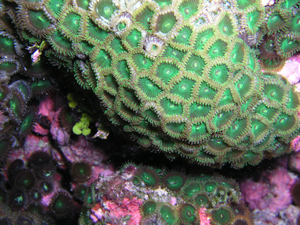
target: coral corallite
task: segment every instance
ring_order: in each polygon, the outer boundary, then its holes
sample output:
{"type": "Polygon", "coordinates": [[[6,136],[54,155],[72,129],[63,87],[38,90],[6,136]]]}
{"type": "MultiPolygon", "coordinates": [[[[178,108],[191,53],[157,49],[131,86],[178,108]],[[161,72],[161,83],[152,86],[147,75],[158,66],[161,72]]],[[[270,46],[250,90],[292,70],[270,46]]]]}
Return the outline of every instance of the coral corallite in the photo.
{"type": "MultiPolygon", "coordinates": [[[[265,9],[258,0],[252,1],[223,1],[177,0],[164,1],[158,0],[129,1],[95,0],[70,4],[66,2],[53,5],[51,1],[39,0],[29,4],[25,1],[16,1],[19,20],[17,26],[28,31],[37,38],[44,37],[48,45],[45,55],[69,68],[73,65],[76,80],[83,88],[92,90],[101,101],[106,115],[112,123],[121,126],[125,132],[129,132],[141,146],[155,148],[168,154],[175,152],[203,165],[220,166],[228,162],[234,167],[240,168],[247,164],[256,165],[266,156],[275,157],[290,151],[289,143],[299,132],[299,119],[297,115],[299,100],[299,96],[288,82],[274,73],[262,73],[254,51],[241,36],[255,36],[264,29],[268,32],[275,32],[277,26],[270,22],[266,25],[265,17],[272,18],[277,13],[283,18],[287,18],[275,10],[266,15],[265,9]],[[64,64],[62,59],[69,63],[64,64]]],[[[277,44],[283,55],[289,55],[297,50],[298,42],[291,46],[285,46],[287,38],[282,37],[277,44]]],[[[279,29],[286,29],[284,22],[279,29]]]]}

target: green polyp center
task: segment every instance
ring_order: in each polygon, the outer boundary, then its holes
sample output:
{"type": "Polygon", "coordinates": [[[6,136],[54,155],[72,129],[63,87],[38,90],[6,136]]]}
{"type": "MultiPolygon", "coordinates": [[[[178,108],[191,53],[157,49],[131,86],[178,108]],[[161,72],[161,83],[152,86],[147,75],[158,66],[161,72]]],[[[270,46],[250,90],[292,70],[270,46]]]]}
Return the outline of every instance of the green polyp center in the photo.
{"type": "Polygon", "coordinates": [[[234,139],[238,138],[241,134],[242,135],[245,130],[247,126],[247,120],[245,119],[241,119],[243,120],[236,120],[231,127],[227,130],[226,135],[233,139],[234,139]]]}
{"type": "Polygon", "coordinates": [[[256,119],[253,119],[252,122],[252,133],[253,133],[255,137],[257,137],[264,132],[267,128],[267,126],[260,121],[256,119]]]}
{"type": "Polygon", "coordinates": [[[243,75],[242,78],[241,78],[235,83],[235,87],[239,94],[241,98],[244,98],[247,93],[249,92],[251,85],[251,80],[247,75],[243,75]]]}
{"type": "Polygon", "coordinates": [[[276,13],[272,14],[267,22],[268,29],[271,30],[277,30],[280,26],[284,24],[286,22],[283,19],[280,14],[276,13]]]}
{"type": "Polygon", "coordinates": [[[212,216],[213,220],[221,224],[229,224],[227,223],[231,220],[231,216],[229,211],[225,209],[219,209],[215,211],[213,211],[212,216]]]}
{"type": "Polygon", "coordinates": [[[170,131],[171,132],[179,134],[181,134],[185,126],[185,123],[169,123],[167,124],[166,125],[166,129],[170,131]]]}
{"type": "Polygon", "coordinates": [[[225,124],[230,120],[231,120],[232,116],[233,116],[233,112],[231,111],[224,111],[219,113],[214,117],[213,122],[217,128],[218,127],[219,127],[225,124]]]}
{"type": "Polygon", "coordinates": [[[15,54],[14,47],[14,41],[11,39],[7,37],[0,36],[0,52],[3,54],[9,54],[7,55],[15,54]]]}
{"type": "Polygon", "coordinates": [[[50,8],[53,12],[55,15],[55,16],[59,16],[58,15],[64,3],[64,0],[50,0],[49,4],[50,8]]]}
{"type": "Polygon", "coordinates": [[[132,48],[135,48],[139,46],[140,40],[142,37],[142,36],[141,32],[135,29],[134,28],[128,36],[127,36],[126,40],[128,41],[132,48]]]}
{"type": "Polygon", "coordinates": [[[117,69],[120,76],[120,78],[129,79],[130,77],[130,70],[126,61],[124,60],[120,61],[117,64],[117,69]]]}
{"type": "Polygon", "coordinates": [[[51,85],[50,81],[46,80],[40,80],[38,81],[37,81],[33,83],[32,82],[31,89],[32,87],[32,92],[40,93],[46,90],[51,87],[51,85]]]}
{"type": "Polygon", "coordinates": [[[77,0],[77,2],[78,6],[85,10],[89,9],[88,8],[89,2],[89,0],[77,0]]]}
{"type": "Polygon", "coordinates": [[[148,30],[150,30],[150,24],[152,17],[154,13],[147,7],[141,12],[141,13],[136,16],[136,21],[141,24],[148,30]]]}
{"type": "Polygon", "coordinates": [[[276,109],[270,108],[268,107],[264,104],[260,104],[256,109],[256,113],[257,113],[263,116],[269,120],[270,121],[272,120],[277,111],[276,109]]]}
{"type": "Polygon", "coordinates": [[[184,190],[185,195],[189,197],[190,197],[197,193],[201,189],[199,184],[197,183],[192,183],[188,185],[184,190]]]}
{"type": "Polygon", "coordinates": [[[274,85],[265,85],[264,89],[264,93],[268,99],[274,100],[278,102],[281,102],[283,97],[283,91],[281,87],[274,85]]]}
{"type": "Polygon", "coordinates": [[[226,35],[230,36],[234,34],[234,30],[231,20],[227,14],[221,21],[219,24],[219,28],[222,33],[226,35]]]}
{"type": "Polygon", "coordinates": [[[9,107],[13,112],[15,116],[19,117],[21,113],[21,104],[17,96],[13,95],[15,96],[11,97],[13,98],[9,100],[9,107]]]}
{"type": "Polygon", "coordinates": [[[181,209],[180,214],[180,218],[181,218],[186,222],[191,223],[195,222],[196,218],[195,213],[195,208],[193,206],[189,205],[184,205],[181,209]]]}
{"type": "Polygon", "coordinates": [[[148,201],[143,205],[142,209],[144,214],[150,214],[154,212],[156,208],[156,203],[152,201],[148,201]]]}
{"type": "Polygon", "coordinates": [[[167,115],[177,115],[175,114],[179,115],[183,113],[183,109],[182,105],[174,102],[168,99],[164,98],[165,99],[162,99],[161,103],[162,107],[167,115]]]}
{"type": "Polygon", "coordinates": [[[110,67],[112,62],[112,59],[109,53],[103,50],[100,50],[100,51],[95,61],[96,61],[96,62],[100,67],[105,68],[110,67]]]}
{"type": "Polygon", "coordinates": [[[91,174],[90,166],[86,163],[82,163],[84,162],[81,163],[77,163],[73,165],[73,173],[76,179],[77,178],[81,180],[85,180],[89,179],[89,177],[91,174]]]}
{"type": "Polygon", "coordinates": [[[80,23],[81,16],[75,13],[72,12],[68,14],[65,19],[63,23],[64,23],[65,29],[69,30],[73,33],[71,34],[77,35],[79,31],[80,23]]]}
{"type": "Polygon", "coordinates": [[[198,34],[195,46],[196,49],[202,50],[205,44],[213,35],[214,34],[213,29],[210,29],[206,30],[198,34]]]}
{"type": "Polygon", "coordinates": [[[195,81],[184,78],[177,84],[172,88],[171,93],[175,94],[185,99],[186,99],[190,98],[192,93],[192,89],[195,83],[195,81]]]}
{"type": "Polygon", "coordinates": [[[247,15],[247,19],[248,21],[247,23],[250,29],[253,30],[255,29],[259,20],[261,13],[257,11],[254,11],[252,12],[247,15]]]}
{"type": "Polygon", "coordinates": [[[134,56],[133,54],[133,59],[135,63],[137,66],[138,70],[145,69],[147,70],[148,69],[152,66],[153,62],[153,61],[147,58],[142,54],[135,54],[134,56]]]}
{"type": "Polygon", "coordinates": [[[191,118],[198,117],[202,117],[207,116],[211,109],[211,106],[207,105],[204,105],[197,103],[193,103],[190,107],[190,116],[191,118]]]}
{"type": "Polygon", "coordinates": [[[181,188],[184,184],[184,180],[182,176],[178,175],[171,175],[167,177],[164,181],[164,182],[166,186],[166,187],[173,191],[177,191],[181,189],[181,188]]]}
{"type": "Polygon", "coordinates": [[[69,202],[69,198],[66,196],[60,195],[54,200],[53,209],[56,214],[62,214],[62,215],[66,213],[67,211],[68,213],[69,207],[67,203],[69,202]]]}
{"type": "Polygon", "coordinates": [[[174,77],[179,73],[179,69],[174,65],[165,63],[161,63],[157,68],[157,70],[156,75],[162,79],[165,84],[166,84],[174,77]]]}
{"type": "Polygon", "coordinates": [[[214,191],[217,185],[217,183],[215,182],[206,182],[204,186],[205,191],[209,192],[210,193],[214,191]]]}
{"type": "Polygon", "coordinates": [[[184,28],[180,30],[176,38],[175,37],[175,42],[177,42],[183,44],[188,44],[192,33],[191,29],[188,27],[184,27],[184,28]]]}
{"type": "Polygon", "coordinates": [[[175,224],[176,220],[176,218],[173,211],[172,210],[169,206],[163,205],[160,209],[160,213],[165,221],[169,224],[171,224],[169,225],[175,224]]]}
{"type": "Polygon", "coordinates": [[[177,21],[173,13],[166,13],[168,14],[160,15],[157,22],[157,32],[161,32],[165,34],[169,32],[174,26],[177,21]]]}
{"type": "Polygon", "coordinates": [[[224,42],[220,40],[217,40],[210,48],[208,51],[209,56],[213,59],[217,57],[221,57],[225,55],[226,47],[227,49],[227,44],[224,42]]]}
{"type": "Polygon", "coordinates": [[[160,88],[157,85],[147,78],[141,78],[139,81],[139,85],[143,92],[147,96],[151,98],[154,98],[162,92],[160,88]]]}
{"type": "Polygon", "coordinates": [[[196,204],[199,205],[203,206],[208,204],[209,201],[207,196],[204,194],[200,194],[196,196],[195,201],[196,204]]]}
{"type": "Polygon", "coordinates": [[[24,119],[20,127],[20,133],[23,133],[30,129],[32,124],[33,124],[34,117],[33,113],[31,113],[27,115],[24,119]]]}
{"type": "Polygon", "coordinates": [[[241,44],[237,43],[236,43],[231,55],[231,61],[234,63],[242,63],[242,62],[244,58],[244,48],[241,44]]]}
{"type": "Polygon", "coordinates": [[[198,8],[199,1],[195,1],[190,0],[182,2],[180,6],[179,7],[179,12],[183,15],[184,19],[188,19],[189,18],[197,12],[198,8]]]}
{"type": "Polygon", "coordinates": [[[213,99],[216,94],[216,90],[210,87],[209,84],[208,84],[205,82],[203,82],[200,87],[199,92],[199,96],[200,98],[204,98],[213,99]]]}
{"type": "Polygon", "coordinates": [[[46,28],[51,24],[49,20],[46,16],[44,12],[42,11],[34,11],[32,10],[28,12],[28,15],[29,19],[33,26],[34,26],[41,30],[46,28]]]}
{"type": "Polygon", "coordinates": [[[202,71],[205,65],[205,64],[204,60],[200,57],[198,56],[192,55],[189,59],[186,65],[186,70],[192,72],[193,72],[200,76],[202,75],[202,71]]]}
{"type": "Polygon", "coordinates": [[[300,42],[296,40],[291,40],[288,38],[286,38],[282,41],[281,46],[282,50],[286,53],[289,52],[291,52],[300,47],[300,42]]]}
{"type": "Polygon", "coordinates": [[[155,176],[154,172],[153,172],[149,170],[147,171],[142,172],[140,175],[139,175],[143,181],[144,181],[145,185],[150,186],[154,186],[156,185],[158,181],[156,176],[155,176]]]}
{"type": "Polygon", "coordinates": [[[19,176],[17,176],[16,183],[16,185],[21,186],[28,190],[29,189],[34,186],[35,181],[34,178],[33,174],[30,172],[27,172],[23,173],[19,176]]]}
{"type": "Polygon", "coordinates": [[[291,25],[291,30],[295,32],[300,32],[300,13],[297,13],[293,18],[292,16],[291,25]]]}
{"type": "Polygon", "coordinates": [[[296,121],[294,117],[295,116],[290,116],[286,114],[282,113],[279,117],[277,121],[274,125],[275,129],[281,130],[282,131],[286,131],[290,129],[295,125],[295,121],[296,121]]]}
{"type": "Polygon", "coordinates": [[[105,19],[109,19],[111,16],[117,9],[116,7],[111,0],[103,0],[99,2],[96,7],[96,11],[97,13],[100,17],[104,17],[105,19]]]}
{"type": "Polygon", "coordinates": [[[212,67],[210,71],[210,75],[209,73],[211,79],[218,82],[222,84],[227,81],[228,75],[228,71],[229,73],[227,66],[225,65],[219,65],[212,67]]]}

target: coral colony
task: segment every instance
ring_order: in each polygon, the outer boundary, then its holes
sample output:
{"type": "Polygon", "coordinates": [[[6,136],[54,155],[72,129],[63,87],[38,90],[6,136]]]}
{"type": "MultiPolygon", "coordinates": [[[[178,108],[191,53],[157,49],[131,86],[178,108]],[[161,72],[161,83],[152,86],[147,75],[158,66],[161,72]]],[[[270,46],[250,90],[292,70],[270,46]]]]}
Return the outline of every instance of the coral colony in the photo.
{"type": "Polygon", "coordinates": [[[107,225],[203,225],[300,224],[300,93],[300,7],[300,0],[279,0],[264,2],[251,0],[0,0],[0,225],[52,225],[56,224],[107,225]]]}

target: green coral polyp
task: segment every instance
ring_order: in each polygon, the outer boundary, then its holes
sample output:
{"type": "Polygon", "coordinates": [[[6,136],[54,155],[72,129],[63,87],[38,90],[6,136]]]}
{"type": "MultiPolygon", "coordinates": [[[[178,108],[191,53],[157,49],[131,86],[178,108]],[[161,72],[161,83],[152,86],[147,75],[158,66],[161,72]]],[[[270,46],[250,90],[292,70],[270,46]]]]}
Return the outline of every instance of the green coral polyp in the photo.
{"type": "Polygon", "coordinates": [[[226,14],[225,14],[224,18],[220,21],[219,25],[218,25],[221,32],[226,35],[229,36],[231,36],[235,34],[235,30],[232,24],[231,18],[226,14]]]}
{"type": "Polygon", "coordinates": [[[157,203],[154,201],[149,201],[145,202],[142,206],[142,213],[145,215],[151,214],[155,211],[157,207],[157,203]]]}
{"type": "Polygon", "coordinates": [[[63,29],[68,31],[69,32],[73,35],[78,35],[79,33],[80,26],[81,20],[81,16],[74,12],[68,12],[64,18],[63,18],[61,23],[63,27],[63,29]]]}
{"type": "Polygon", "coordinates": [[[281,102],[283,98],[283,92],[282,88],[276,85],[265,85],[264,89],[264,93],[268,99],[269,98],[270,100],[274,100],[278,102],[281,102]]]}
{"type": "Polygon", "coordinates": [[[181,29],[178,34],[175,38],[174,41],[177,43],[188,45],[189,43],[192,32],[192,31],[189,27],[185,27],[181,29]]]}
{"type": "Polygon", "coordinates": [[[227,47],[228,44],[221,40],[217,40],[209,49],[208,51],[208,55],[213,59],[217,57],[221,57],[224,56],[226,51],[227,47]]]}
{"type": "Polygon", "coordinates": [[[162,63],[158,65],[156,71],[156,76],[162,79],[162,81],[166,84],[174,77],[179,73],[179,69],[174,65],[166,63],[162,63]]]}
{"type": "Polygon", "coordinates": [[[189,185],[185,187],[183,192],[185,196],[190,197],[191,197],[201,190],[202,189],[199,183],[189,183],[191,184],[187,184],[189,185]]]}
{"type": "Polygon", "coordinates": [[[186,70],[192,72],[193,72],[198,75],[201,76],[202,76],[202,72],[205,65],[205,63],[204,59],[198,56],[194,55],[192,55],[187,62],[186,66],[186,70]]]}
{"type": "Polygon", "coordinates": [[[205,45],[210,38],[213,37],[214,33],[213,29],[209,28],[211,29],[208,29],[199,33],[197,36],[195,43],[195,49],[200,50],[202,50],[205,45]]]}
{"type": "Polygon", "coordinates": [[[199,1],[197,0],[193,1],[195,0],[185,0],[187,1],[183,1],[180,5],[179,8],[179,12],[181,13],[184,18],[184,19],[188,19],[194,15],[195,15],[198,10],[200,6],[199,5],[199,1]]]}
{"type": "Polygon", "coordinates": [[[182,79],[182,80],[171,89],[171,93],[175,94],[183,98],[183,99],[187,99],[191,97],[193,87],[196,82],[192,80],[185,78],[182,79]]]}
{"type": "Polygon", "coordinates": [[[167,222],[167,224],[171,225],[175,224],[177,220],[175,214],[175,213],[170,207],[166,205],[162,205],[159,212],[160,212],[161,216],[162,216],[163,220],[167,222]]]}
{"type": "Polygon", "coordinates": [[[224,207],[225,208],[221,208],[212,212],[212,219],[213,221],[222,225],[229,224],[233,217],[232,214],[232,212],[228,209],[224,207]]]}
{"type": "Polygon", "coordinates": [[[224,65],[218,65],[214,66],[210,69],[209,76],[212,80],[216,81],[221,84],[222,84],[226,82],[228,78],[229,70],[227,66],[223,64],[224,65]]]}
{"type": "Polygon", "coordinates": [[[117,8],[111,0],[100,0],[96,5],[95,9],[99,17],[103,17],[105,19],[110,19],[110,18],[112,15],[117,9],[117,8]]]}
{"type": "Polygon", "coordinates": [[[137,22],[144,26],[144,27],[146,30],[150,30],[150,24],[152,20],[152,18],[154,14],[154,12],[150,9],[147,7],[141,11],[135,18],[137,22]]]}
{"type": "Polygon", "coordinates": [[[162,98],[161,104],[162,108],[163,108],[166,115],[179,115],[183,113],[183,109],[182,105],[174,102],[168,99],[164,98],[163,100],[162,98]]]}
{"type": "Polygon", "coordinates": [[[145,184],[147,186],[153,187],[157,186],[159,181],[158,182],[158,178],[154,171],[150,170],[151,169],[148,169],[144,170],[140,173],[138,175],[145,184]]]}
{"type": "Polygon", "coordinates": [[[196,210],[195,209],[192,205],[186,204],[180,207],[179,213],[180,219],[183,221],[181,222],[191,223],[195,223],[197,219],[196,215],[194,214],[196,214],[196,210]]]}
{"type": "Polygon", "coordinates": [[[174,13],[170,12],[171,13],[168,13],[158,16],[156,30],[157,32],[161,32],[162,34],[166,34],[170,32],[175,25],[177,21],[175,15],[174,17],[174,13]]]}
{"type": "Polygon", "coordinates": [[[162,91],[156,84],[147,78],[141,78],[140,80],[139,78],[138,84],[141,89],[143,94],[150,98],[156,98],[162,91]]]}
{"type": "Polygon", "coordinates": [[[164,185],[169,189],[172,191],[179,191],[183,186],[185,182],[185,180],[182,175],[174,174],[170,174],[166,176],[165,177],[163,180],[164,185]]]}

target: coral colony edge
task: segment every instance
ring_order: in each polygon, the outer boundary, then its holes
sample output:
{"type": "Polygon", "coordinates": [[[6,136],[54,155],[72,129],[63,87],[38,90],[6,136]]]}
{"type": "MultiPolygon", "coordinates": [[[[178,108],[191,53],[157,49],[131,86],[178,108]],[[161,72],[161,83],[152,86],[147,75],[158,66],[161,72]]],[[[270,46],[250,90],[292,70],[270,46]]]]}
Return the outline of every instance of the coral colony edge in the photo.
{"type": "Polygon", "coordinates": [[[300,0],[272,0],[266,3],[255,0],[6,0],[0,0],[0,225],[75,225],[124,225],[248,225],[257,224],[300,225],[300,220],[300,54],[300,0]]]}

